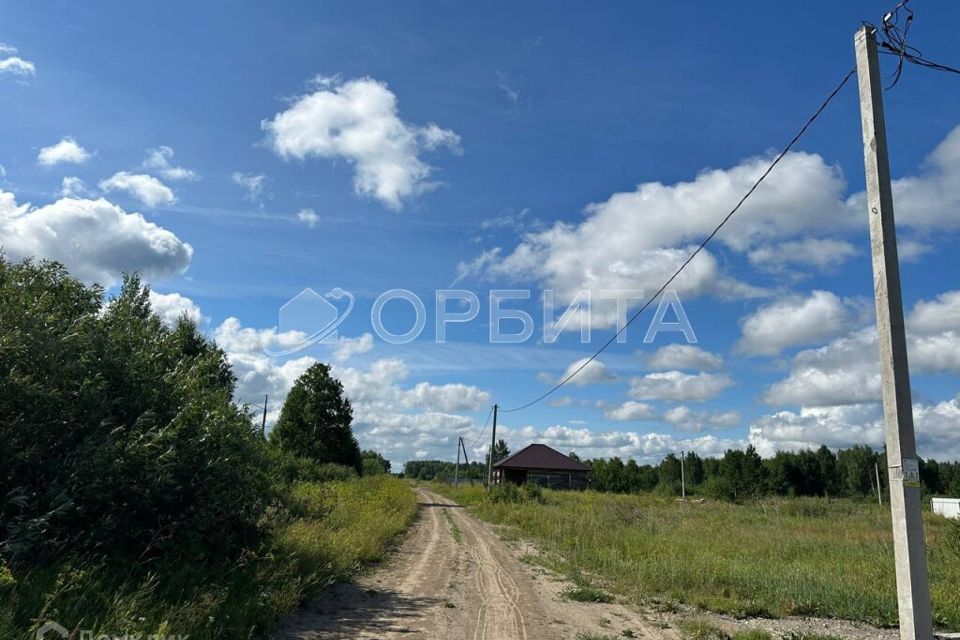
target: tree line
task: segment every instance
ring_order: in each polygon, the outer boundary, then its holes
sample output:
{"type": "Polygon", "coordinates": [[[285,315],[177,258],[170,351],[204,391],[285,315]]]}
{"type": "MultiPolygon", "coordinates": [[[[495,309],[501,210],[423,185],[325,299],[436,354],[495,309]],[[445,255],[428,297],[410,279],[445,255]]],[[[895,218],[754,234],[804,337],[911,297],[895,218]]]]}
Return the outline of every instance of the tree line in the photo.
{"type": "MultiPolygon", "coordinates": [[[[887,490],[886,455],[865,445],[859,445],[834,451],[823,445],[816,450],[782,451],[763,459],[751,445],[745,450],[729,449],[721,457],[703,458],[693,452],[683,453],[683,470],[687,494],[732,500],[769,496],[863,497],[876,495],[876,478],[879,471],[881,490],[887,490]]],[[[658,465],[640,464],[633,460],[623,461],[619,458],[586,460],[585,464],[591,467],[590,485],[593,490],[622,493],[656,492],[668,495],[681,495],[681,458],[671,452],[658,465]]],[[[920,460],[921,482],[926,493],[937,495],[960,495],[960,462],[939,462],[932,460],[920,460]]]]}
{"type": "MultiPolygon", "coordinates": [[[[429,460],[413,460],[405,462],[402,473],[405,477],[421,480],[434,480],[451,481],[457,474],[457,466],[455,462],[435,459],[429,460]]],[[[489,468],[489,452],[485,457],[483,462],[476,461],[470,462],[461,461],[459,467],[459,478],[470,481],[486,481],[489,468]]],[[[505,439],[498,439],[494,446],[494,463],[498,462],[511,454],[505,439]]]]}

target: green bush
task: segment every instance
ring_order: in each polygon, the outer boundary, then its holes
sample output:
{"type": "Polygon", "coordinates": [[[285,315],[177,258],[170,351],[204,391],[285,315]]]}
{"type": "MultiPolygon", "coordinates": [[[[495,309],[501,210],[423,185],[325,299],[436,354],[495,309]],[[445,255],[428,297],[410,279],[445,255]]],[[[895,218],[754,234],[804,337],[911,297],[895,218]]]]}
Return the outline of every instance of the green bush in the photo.
{"type": "Polygon", "coordinates": [[[150,310],[148,291],[135,276],[126,278],[119,296],[104,304],[102,289],[78,283],[57,263],[27,261],[13,265],[0,258],[0,465],[0,545],[16,576],[17,567],[57,557],[64,549],[87,554],[133,555],[142,561],[161,554],[188,553],[193,561],[228,554],[256,536],[256,524],[270,496],[261,443],[247,416],[232,403],[234,380],[223,352],[184,319],[170,329],[150,310]]]}
{"type": "Polygon", "coordinates": [[[493,503],[519,503],[524,501],[524,497],[518,486],[512,483],[496,484],[488,491],[487,499],[493,503]]]}
{"type": "Polygon", "coordinates": [[[354,468],[339,464],[329,463],[316,465],[313,475],[313,482],[320,482],[345,481],[356,479],[358,476],[354,468]]]}
{"type": "Polygon", "coordinates": [[[541,486],[531,481],[527,481],[523,486],[523,496],[525,500],[535,502],[542,504],[545,503],[543,491],[541,486]]]}
{"type": "Polygon", "coordinates": [[[275,483],[286,486],[299,482],[320,482],[349,480],[357,477],[357,473],[352,467],[331,463],[320,464],[308,458],[300,457],[271,444],[266,447],[270,476],[275,483]]]}
{"type": "Polygon", "coordinates": [[[416,498],[407,485],[385,474],[358,480],[349,425],[340,435],[351,466],[324,464],[265,442],[247,414],[233,403],[235,381],[224,353],[184,318],[170,328],[150,309],[149,292],[135,276],[126,278],[118,297],[105,302],[103,290],[76,282],[59,264],[44,262],[7,263],[0,253],[0,497],[0,638],[33,637],[36,625],[51,617],[71,628],[145,635],[189,634],[193,638],[260,637],[312,593],[382,555],[386,541],[409,524],[416,512],[416,498]]]}
{"type": "Polygon", "coordinates": [[[534,502],[542,504],[546,503],[542,488],[537,484],[532,482],[528,482],[521,486],[508,482],[502,484],[494,485],[491,490],[487,493],[487,500],[492,503],[504,503],[508,504],[513,503],[534,502]]]}

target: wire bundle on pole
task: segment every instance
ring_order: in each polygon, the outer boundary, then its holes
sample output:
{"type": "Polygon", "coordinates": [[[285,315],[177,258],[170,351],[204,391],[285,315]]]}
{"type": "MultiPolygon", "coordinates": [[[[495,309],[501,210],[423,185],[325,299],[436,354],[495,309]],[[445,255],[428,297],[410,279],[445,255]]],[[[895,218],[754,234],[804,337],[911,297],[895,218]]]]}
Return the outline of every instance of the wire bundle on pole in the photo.
{"type": "Polygon", "coordinates": [[[960,74],[960,69],[934,62],[924,58],[921,51],[907,43],[907,37],[915,16],[914,12],[907,6],[910,0],[902,0],[898,5],[884,16],[879,29],[869,23],[864,23],[876,30],[878,44],[884,53],[897,56],[898,63],[890,84],[886,87],[889,89],[896,85],[902,74],[904,63],[907,62],[935,70],[960,74]]]}

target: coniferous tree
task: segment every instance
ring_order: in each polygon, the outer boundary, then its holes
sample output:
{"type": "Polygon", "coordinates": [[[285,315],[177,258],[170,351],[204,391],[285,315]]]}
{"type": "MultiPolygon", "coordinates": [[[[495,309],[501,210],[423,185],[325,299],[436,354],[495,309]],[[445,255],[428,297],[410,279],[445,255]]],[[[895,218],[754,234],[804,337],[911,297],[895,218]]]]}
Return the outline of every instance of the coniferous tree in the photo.
{"type": "Polygon", "coordinates": [[[270,435],[271,442],[293,455],[309,459],[319,464],[330,463],[352,467],[360,474],[363,470],[361,451],[352,431],[352,406],[344,394],[341,382],[330,375],[330,366],[323,363],[316,363],[297,379],[287,397],[278,420],[270,435]]]}

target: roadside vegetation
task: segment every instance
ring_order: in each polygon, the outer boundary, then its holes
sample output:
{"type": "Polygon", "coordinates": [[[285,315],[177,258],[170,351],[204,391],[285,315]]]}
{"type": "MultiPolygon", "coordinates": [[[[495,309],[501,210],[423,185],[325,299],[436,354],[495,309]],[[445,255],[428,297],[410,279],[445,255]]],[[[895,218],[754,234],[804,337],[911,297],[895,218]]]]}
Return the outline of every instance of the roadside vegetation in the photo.
{"type": "Polygon", "coordinates": [[[0,257],[0,531],[0,638],[33,638],[37,627],[52,619],[72,631],[89,630],[95,635],[187,635],[194,639],[259,637],[312,593],[380,557],[387,541],[408,526],[416,512],[416,497],[407,485],[386,474],[390,463],[374,452],[361,452],[351,432],[352,408],[326,365],[315,364],[295,383],[270,441],[265,441],[245,408],[234,403],[235,379],[224,353],[185,318],[169,327],[150,309],[149,292],[136,277],[128,277],[117,297],[105,301],[104,290],[77,282],[57,263],[24,261],[13,265],[0,257]]]}
{"type": "MultiPolygon", "coordinates": [[[[821,616],[861,621],[882,626],[896,624],[897,608],[889,507],[850,499],[796,498],[764,498],[739,504],[726,501],[685,502],[663,496],[544,491],[541,497],[527,496],[524,489],[498,491],[490,495],[481,487],[454,488],[437,484],[436,490],[466,505],[480,518],[505,527],[504,535],[531,539],[542,552],[535,561],[564,574],[589,576],[592,590],[600,587],[629,601],[670,609],[679,603],[743,617],[821,616]],[[511,500],[497,495],[509,491],[511,500]]],[[[960,628],[960,524],[925,513],[931,588],[935,619],[939,627],[960,628]]]]}

